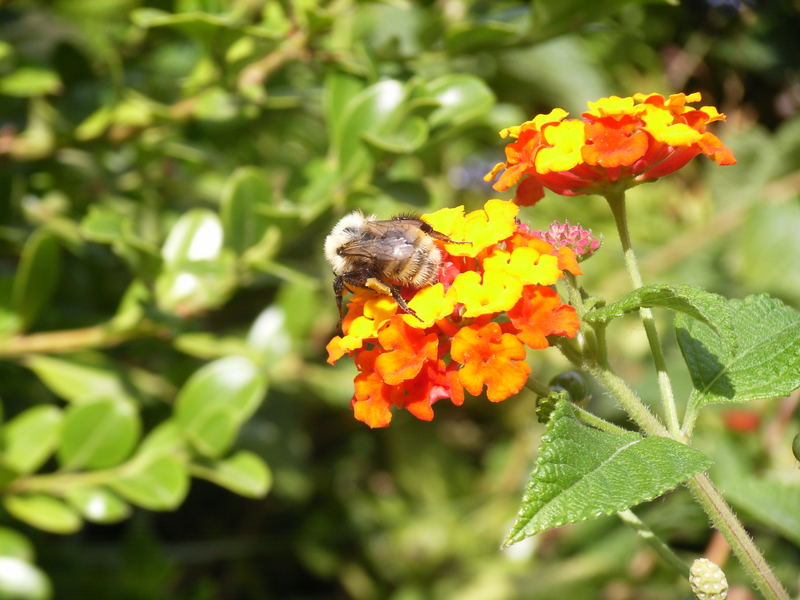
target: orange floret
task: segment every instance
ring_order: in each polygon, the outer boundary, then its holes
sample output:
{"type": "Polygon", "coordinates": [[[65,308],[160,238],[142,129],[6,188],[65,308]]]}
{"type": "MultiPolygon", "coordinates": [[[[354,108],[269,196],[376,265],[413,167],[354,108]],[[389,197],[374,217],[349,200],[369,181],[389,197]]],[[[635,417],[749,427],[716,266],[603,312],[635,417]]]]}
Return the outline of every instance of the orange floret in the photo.
{"type": "Polygon", "coordinates": [[[459,371],[459,380],[470,394],[477,395],[486,387],[487,398],[493,402],[501,401],[520,391],[524,385],[530,372],[530,368],[524,361],[526,353],[524,346],[514,335],[503,333],[498,323],[491,322],[483,326],[473,325],[462,328],[452,340],[451,357],[464,366],[459,371]]]}

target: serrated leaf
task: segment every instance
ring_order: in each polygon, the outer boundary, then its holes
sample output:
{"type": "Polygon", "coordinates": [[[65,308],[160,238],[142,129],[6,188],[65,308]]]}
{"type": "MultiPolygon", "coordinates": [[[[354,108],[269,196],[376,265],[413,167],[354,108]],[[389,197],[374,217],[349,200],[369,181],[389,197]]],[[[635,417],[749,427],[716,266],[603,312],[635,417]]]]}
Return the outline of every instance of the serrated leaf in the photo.
{"type": "Polygon", "coordinates": [[[130,506],[110,491],[101,487],[77,487],[67,490],[66,498],[82,515],[88,521],[105,524],[118,522],[128,517],[131,511],[130,506]]]}
{"type": "Polygon", "coordinates": [[[200,477],[243,496],[255,498],[264,497],[271,486],[272,476],[268,467],[261,458],[251,452],[243,450],[223,460],[202,464],[195,474],[200,477]]]}
{"type": "Polygon", "coordinates": [[[77,512],[67,504],[61,500],[45,494],[27,494],[23,495],[11,495],[4,498],[3,503],[6,509],[16,518],[32,526],[52,533],[65,534],[73,533],[80,529],[82,522],[77,512]]]}
{"type": "Polygon", "coordinates": [[[11,600],[49,600],[52,596],[52,587],[45,573],[35,566],[18,558],[2,556],[0,560],[0,598],[11,600]]]}
{"type": "Polygon", "coordinates": [[[5,448],[2,454],[2,461],[4,465],[21,474],[33,473],[48,459],[59,443],[62,423],[62,412],[56,406],[44,405],[31,408],[21,413],[8,422],[3,429],[5,448]]]}
{"type": "Polygon", "coordinates": [[[717,332],[702,322],[683,316],[676,320],[677,338],[695,388],[690,398],[690,410],[709,404],[727,402],[745,402],[756,399],[787,395],[800,385],[800,314],[778,300],[764,294],[740,300],[727,300],[724,321],[732,325],[717,332]]]}
{"type": "Polygon", "coordinates": [[[614,513],[654,498],[709,467],[711,461],[701,452],[671,439],[660,437],[643,437],[636,433],[614,434],[595,429],[578,421],[570,405],[562,401],[556,409],[549,422],[539,450],[539,456],[516,521],[504,544],[508,545],[550,528],[614,513]]]}
{"type": "Polygon", "coordinates": [[[24,365],[33,371],[51,391],[60,397],[74,403],[90,402],[100,397],[111,398],[136,403],[136,398],[132,396],[121,373],[105,356],[98,354],[53,357],[44,355],[29,355],[24,360],[24,365]]]}
{"type": "Polygon", "coordinates": [[[741,476],[721,487],[726,498],[737,508],[748,513],[757,520],[778,531],[800,547],[800,484],[760,479],[750,476],[741,476]]]}
{"type": "Polygon", "coordinates": [[[268,224],[268,220],[259,213],[258,207],[272,203],[272,187],[267,173],[254,167],[245,167],[235,170],[226,183],[221,202],[220,212],[224,233],[224,242],[226,246],[233,249],[238,255],[242,255],[246,250],[261,240],[268,224]]]}
{"type": "Polygon", "coordinates": [[[14,280],[12,292],[12,308],[21,318],[23,328],[29,326],[49,300],[54,290],[60,274],[60,247],[55,238],[51,235],[42,231],[38,231],[29,238],[24,247],[14,280]]]}
{"type": "Polygon", "coordinates": [[[177,458],[170,456],[164,456],[146,464],[137,465],[136,470],[110,482],[109,486],[129,502],[150,510],[171,510],[179,506],[187,494],[189,486],[189,478],[186,465],[177,458]]]}
{"type": "Polygon", "coordinates": [[[188,440],[199,452],[212,457],[218,457],[229,448],[238,429],[245,420],[251,416],[260,403],[266,390],[266,380],[253,362],[243,357],[232,356],[209,363],[193,374],[180,391],[176,400],[175,409],[176,422],[188,440]]]}
{"type": "Polygon", "coordinates": [[[660,307],[684,314],[712,325],[716,329],[728,325],[724,322],[727,317],[726,298],[697,287],[683,284],[672,285],[666,284],[644,286],[633,291],[615,303],[588,311],[582,318],[589,323],[606,323],[625,314],[643,307],[660,307]]]}
{"type": "Polygon", "coordinates": [[[60,445],[58,449],[58,459],[65,469],[70,470],[80,468],[97,469],[106,468],[119,464],[128,456],[138,440],[141,426],[138,415],[130,403],[111,400],[100,400],[95,402],[73,405],[68,408],[65,416],[60,445]]]}

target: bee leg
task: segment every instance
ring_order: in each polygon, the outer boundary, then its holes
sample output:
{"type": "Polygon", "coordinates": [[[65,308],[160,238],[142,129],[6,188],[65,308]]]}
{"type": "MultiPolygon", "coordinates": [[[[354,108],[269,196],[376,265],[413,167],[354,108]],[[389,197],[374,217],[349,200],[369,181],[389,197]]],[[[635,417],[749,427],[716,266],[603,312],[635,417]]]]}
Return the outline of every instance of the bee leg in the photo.
{"type": "Polygon", "coordinates": [[[413,316],[422,322],[422,320],[415,311],[408,306],[405,300],[401,295],[398,287],[387,283],[373,276],[368,278],[363,285],[372,290],[382,294],[391,296],[396,302],[401,310],[413,316]]]}
{"type": "Polygon", "coordinates": [[[472,241],[459,241],[453,240],[446,235],[436,231],[432,228],[429,224],[422,222],[420,226],[420,230],[430,237],[447,243],[458,244],[472,244],[472,241]]]}
{"type": "Polygon", "coordinates": [[[408,306],[404,298],[400,294],[398,289],[394,286],[390,286],[391,292],[392,297],[397,303],[401,310],[413,316],[417,319],[422,322],[423,320],[415,311],[408,306]]]}
{"type": "Polygon", "coordinates": [[[336,297],[339,319],[338,318],[337,329],[341,335],[342,332],[343,310],[343,303],[342,298],[344,291],[344,278],[341,276],[336,276],[333,282],[333,289],[336,297]]]}

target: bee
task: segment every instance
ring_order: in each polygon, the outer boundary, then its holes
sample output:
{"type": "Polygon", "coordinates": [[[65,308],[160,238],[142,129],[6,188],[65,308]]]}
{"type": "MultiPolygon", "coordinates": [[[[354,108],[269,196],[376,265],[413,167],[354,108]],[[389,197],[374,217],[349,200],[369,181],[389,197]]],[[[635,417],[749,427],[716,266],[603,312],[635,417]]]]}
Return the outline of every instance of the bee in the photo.
{"type": "Polygon", "coordinates": [[[352,291],[352,287],[369,289],[392,297],[403,311],[421,320],[400,294],[400,287],[419,289],[436,283],[443,255],[435,240],[450,243],[471,243],[452,240],[447,236],[432,229],[430,225],[415,217],[401,215],[388,220],[378,220],[373,216],[366,216],[359,211],[354,211],[341,219],[326,238],[324,247],[325,255],[335,274],[333,285],[341,325],[343,314],[342,298],[345,288],[352,291]]]}

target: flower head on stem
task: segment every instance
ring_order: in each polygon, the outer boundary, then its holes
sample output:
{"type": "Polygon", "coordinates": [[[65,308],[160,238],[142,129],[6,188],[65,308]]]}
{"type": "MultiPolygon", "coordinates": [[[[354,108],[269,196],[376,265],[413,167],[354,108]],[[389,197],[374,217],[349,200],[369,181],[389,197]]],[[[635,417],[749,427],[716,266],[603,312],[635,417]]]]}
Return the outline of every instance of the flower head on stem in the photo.
{"type": "Polygon", "coordinates": [[[343,324],[343,335],[334,337],[328,344],[328,361],[332,364],[347,354],[353,356],[358,370],[352,404],[356,418],[375,428],[390,424],[393,407],[404,408],[420,419],[432,420],[434,402],[448,397],[456,405],[463,403],[465,391],[472,395],[485,394],[491,402],[500,402],[522,390],[531,371],[525,360],[528,349],[548,348],[548,336],[575,337],[580,324],[574,308],[563,303],[552,287],[566,272],[580,274],[574,250],[566,246],[558,249],[515,220],[519,208],[508,201],[489,200],[483,208],[466,214],[463,207],[443,209],[421,217],[431,228],[453,240],[470,240],[472,244],[439,243],[443,258],[437,284],[417,290],[405,289],[401,293],[416,316],[402,312],[393,298],[360,288],[350,298],[343,324]]]}

